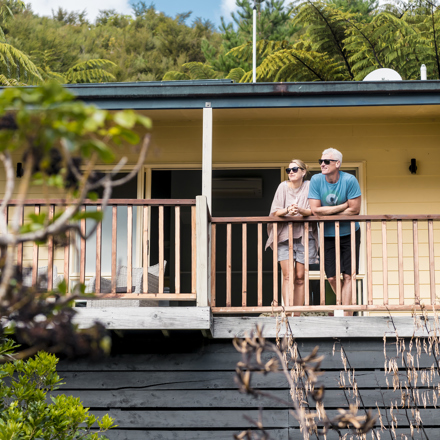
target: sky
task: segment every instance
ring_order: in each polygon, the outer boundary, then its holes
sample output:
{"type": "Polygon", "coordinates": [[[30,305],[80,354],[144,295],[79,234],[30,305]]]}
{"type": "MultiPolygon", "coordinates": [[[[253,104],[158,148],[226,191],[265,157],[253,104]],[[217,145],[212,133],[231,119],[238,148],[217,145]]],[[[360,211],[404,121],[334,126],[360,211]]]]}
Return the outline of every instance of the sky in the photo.
{"type": "MultiPolygon", "coordinates": [[[[188,24],[197,17],[211,20],[216,26],[220,26],[220,17],[223,16],[229,21],[230,15],[235,9],[235,0],[143,0],[148,5],[154,3],[156,9],[168,15],[173,17],[177,14],[183,12],[193,11],[188,24]]],[[[86,10],[89,21],[93,22],[101,9],[114,9],[119,12],[125,14],[130,14],[131,10],[130,3],[136,3],[138,0],[25,0],[25,4],[30,3],[33,11],[39,15],[52,16],[52,10],[57,10],[59,6],[70,11],[79,11],[86,10]]]]}

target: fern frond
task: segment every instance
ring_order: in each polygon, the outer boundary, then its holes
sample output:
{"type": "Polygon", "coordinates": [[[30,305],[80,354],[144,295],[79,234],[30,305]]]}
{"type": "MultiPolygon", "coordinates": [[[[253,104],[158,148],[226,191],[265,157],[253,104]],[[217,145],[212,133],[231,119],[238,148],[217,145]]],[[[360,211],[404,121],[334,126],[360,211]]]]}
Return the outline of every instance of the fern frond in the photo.
{"type": "Polygon", "coordinates": [[[183,64],[183,67],[189,71],[189,75],[191,79],[213,79],[217,78],[217,72],[209,65],[199,62],[191,62],[183,64]]]}
{"type": "Polygon", "coordinates": [[[71,72],[66,73],[65,78],[67,83],[73,84],[80,83],[91,83],[108,82],[112,81],[116,79],[114,75],[110,73],[103,69],[90,69],[88,70],[82,70],[71,72]]]}
{"type": "Polygon", "coordinates": [[[2,71],[6,71],[10,77],[19,70],[17,80],[19,82],[21,78],[28,74],[30,81],[42,80],[41,76],[36,65],[32,62],[28,56],[8,43],[0,42],[0,64],[2,71]]]}
{"type": "Polygon", "coordinates": [[[162,79],[162,81],[172,81],[185,80],[189,80],[191,79],[189,75],[185,73],[176,71],[168,71],[164,76],[162,79]]]}
{"type": "Polygon", "coordinates": [[[231,79],[235,81],[236,83],[240,82],[240,81],[246,73],[245,70],[239,67],[237,68],[232,69],[226,77],[226,79],[231,79]]]}

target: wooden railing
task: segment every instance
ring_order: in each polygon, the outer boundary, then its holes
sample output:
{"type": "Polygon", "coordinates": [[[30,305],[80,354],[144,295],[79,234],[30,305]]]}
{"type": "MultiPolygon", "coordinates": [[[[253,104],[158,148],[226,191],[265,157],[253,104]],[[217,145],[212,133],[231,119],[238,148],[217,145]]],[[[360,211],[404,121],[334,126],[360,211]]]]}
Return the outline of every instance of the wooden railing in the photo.
{"type": "Polygon", "coordinates": [[[440,248],[440,231],[435,235],[435,230],[440,224],[440,215],[414,215],[408,216],[390,215],[352,216],[310,217],[303,219],[286,219],[270,217],[231,217],[225,218],[213,217],[211,227],[211,305],[214,313],[261,313],[281,309],[281,274],[277,258],[277,245],[275,242],[272,251],[263,252],[267,236],[262,226],[272,223],[275,237],[279,223],[289,222],[289,296],[284,306],[287,311],[332,311],[336,310],[357,311],[407,311],[425,306],[429,310],[440,308],[435,295],[439,288],[435,280],[440,278],[439,266],[436,273],[435,248],[440,248]],[[351,267],[355,268],[355,221],[361,224],[361,272],[357,277],[355,269],[352,274],[352,305],[342,304],[341,286],[338,282],[334,304],[326,304],[326,293],[332,292],[326,281],[324,266],[324,235],[319,233],[320,260],[319,267],[309,267],[308,243],[305,239],[305,302],[303,306],[293,306],[293,222],[303,222],[306,237],[313,223],[317,223],[323,232],[325,222],[335,222],[336,273],[340,274],[340,221],[349,221],[351,235],[351,267]],[[310,280],[319,283],[319,299],[315,297],[312,305],[310,298],[310,280]]]}
{"type": "MultiPolygon", "coordinates": [[[[98,298],[114,298],[147,299],[181,301],[196,301],[197,272],[196,267],[196,199],[185,200],[159,199],[149,200],[127,199],[110,199],[104,217],[111,215],[111,231],[103,231],[103,224],[99,223],[93,238],[84,239],[91,226],[96,223],[92,220],[80,219],[81,238],[73,233],[62,245],[56,248],[53,237],[49,237],[46,245],[34,244],[30,246],[19,244],[17,251],[17,265],[21,268],[47,266],[47,288],[51,291],[54,287],[54,266],[63,268],[61,272],[70,290],[75,280],[85,284],[92,276],[96,276],[95,289],[98,298]],[[136,267],[143,267],[143,281],[140,294],[133,292],[132,270],[136,267]],[[149,280],[153,276],[149,271],[149,267],[158,263],[158,291],[151,291],[149,280]],[[121,264],[127,268],[126,291],[117,286],[116,282],[121,264]],[[96,260],[92,270],[86,271],[87,247],[93,247],[96,260]],[[126,247],[123,260],[118,258],[118,243],[123,233],[126,247]],[[111,254],[102,255],[103,241],[111,241],[111,254]],[[111,292],[103,292],[101,284],[104,279],[111,280],[111,292]],[[110,262],[110,272],[103,273],[103,262],[110,262]],[[139,251],[134,255],[133,245],[134,238],[139,251]],[[126,211],[126,218],[121,218],[121,210],[126,211]],[[79,264],[74,265],[72,260],[76,256],[79,264]],[[44,256],[39,255],[44,248],[44,256]],[[165,249],[166,241],[170,245],[165,249]],[[124,228],[119,226],[124,222],[124,228]]],[[[48,212],[49,218],[64,210],[65,200],[47,200],[36,199],[26,201],[19,216],[21,225],[30,213],[48,212]]],[[[82,211],[101,210],[101,201],[85,201],[82,211]]],[[[11,214],[17,205],[17,201],[11,200],[6,211],[6,217],[11,221],[11,214]]],[[[32,284],[36,286],[38,273],[32,270],[32,284]]]]}

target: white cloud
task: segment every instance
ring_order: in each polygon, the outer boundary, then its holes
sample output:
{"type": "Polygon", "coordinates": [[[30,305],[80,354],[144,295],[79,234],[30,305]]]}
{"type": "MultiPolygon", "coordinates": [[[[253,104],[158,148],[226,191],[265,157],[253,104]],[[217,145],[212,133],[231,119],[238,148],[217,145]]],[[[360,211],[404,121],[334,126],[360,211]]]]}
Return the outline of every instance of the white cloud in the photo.
{"type": "MultiPolygon", "coordinates": [[[[52,16],[52,10],[56,11],[60,7],[69,11],[81,11],[86,10],[88,20],[94,22],[100,10],[107,9],[115,9],[118,13],[127,14],[131,14],[131,7],[128,0],[74,0],[30,0],[32,10],[40,16],[52,16]]],[[[26,0],[25,3],[29,3],[26,0]]]]}
{"type": "Polygon", "coordinates": [[[235,0],[221,0],[221,12],[224,17],[229,19],[231,12],[235,12],[237,9],[236,3],[235,0]]]}

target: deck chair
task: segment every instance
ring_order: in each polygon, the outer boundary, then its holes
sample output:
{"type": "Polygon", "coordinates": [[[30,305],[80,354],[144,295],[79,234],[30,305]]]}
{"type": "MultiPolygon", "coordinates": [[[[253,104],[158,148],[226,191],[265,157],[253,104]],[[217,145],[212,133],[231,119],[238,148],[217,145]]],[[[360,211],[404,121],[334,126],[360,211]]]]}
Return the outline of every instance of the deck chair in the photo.
{"type": "MultiPolygon", "coordinates": [[[[160,305],[158,300],[93,300],[87,301],[87,307],[152,307],[160,305]]],[[[148,292],[157,294],[159,285],[159,263],[148,268],[148,292]]],[[[117,271],[116,286],[116,293],[127,293],[127,266],[120,266],[117,271]]],[[[143,268],[132,268],[132,293],[143,293],[143,268]]],[[[111,280],[101,277],[101,293],[111,293],[111,280]]],[[[95,293],[96,277],[92,277],[87,283],[85,293],[95,293]]],[[[164,259],[164,271],[167,262],[164,259]]]]}

